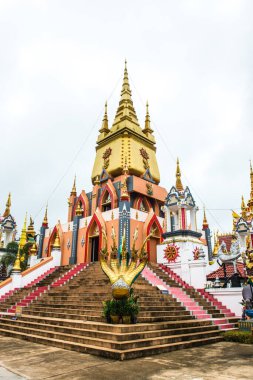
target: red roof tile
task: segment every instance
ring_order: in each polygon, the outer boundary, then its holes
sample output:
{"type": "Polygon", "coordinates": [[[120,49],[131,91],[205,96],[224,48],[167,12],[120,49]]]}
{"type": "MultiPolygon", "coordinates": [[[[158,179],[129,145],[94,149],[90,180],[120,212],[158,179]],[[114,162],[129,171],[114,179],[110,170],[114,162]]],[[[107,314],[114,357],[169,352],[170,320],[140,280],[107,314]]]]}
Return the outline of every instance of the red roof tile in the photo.
{"type": "MultiPolygon", "coordinates": [[[[218,269],[211,273],[207,276],[207,280],[215,280],[217,276],[220,279],[224,279],[225,277],[224,271],[223,267],[218,268],[218,269]]],[[[237,262],[237,271],[239,274],[241,278],[247,278],[244,264],[240,262],[237,262]]],[[[226,263],[226,267],[227,277],[231,277],[234,273],[234,265],[230,263],[226,263]]]]}

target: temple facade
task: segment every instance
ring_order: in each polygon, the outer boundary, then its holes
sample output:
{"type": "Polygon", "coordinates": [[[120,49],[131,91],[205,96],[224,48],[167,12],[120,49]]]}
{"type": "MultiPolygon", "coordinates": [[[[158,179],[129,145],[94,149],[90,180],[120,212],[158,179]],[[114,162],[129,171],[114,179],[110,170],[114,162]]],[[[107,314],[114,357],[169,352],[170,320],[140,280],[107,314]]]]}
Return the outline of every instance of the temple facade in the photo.
{"type": "Polygon", "coordinates": [[[128,76],[127,66],[125,65],[123,81],[119,104],[114,121],[110,128],[107,113],[107,104],[97,140],[95,158],[91,178],[92,190],[87,193],[84,189],[79,194],[76,189],[76,178],[68,199],[68,218],[66,223],[59,222],[54,228],[49,228],[46,213],[40,231],[40,238],[38,248],[38,258],[50,256],[55,246],[56,239],[61,256],[60,261],[62,265],[98,261],[100,250],[104,243],[107,236],[109,248],[112,244],[111,232],[113,226],[118,240],[118,247],[121,243],[122,231],[126,229],[126,242],[128,253],[132,244],[134,231],[138,228],[138,238],[136,242],[136,249],[139,249],[146,236],[153,230],[153,235],[147,244],[149,260],[155,262],[157,247],[162,241],[165,230],[164,212],[162,207],[167,196],[167,190],[159,185],[160,175],[156,157],[156,141],[151,126],[148,103],[146,107],[146,115],[143,125],[139,123],[132,99],[128,76]]]}

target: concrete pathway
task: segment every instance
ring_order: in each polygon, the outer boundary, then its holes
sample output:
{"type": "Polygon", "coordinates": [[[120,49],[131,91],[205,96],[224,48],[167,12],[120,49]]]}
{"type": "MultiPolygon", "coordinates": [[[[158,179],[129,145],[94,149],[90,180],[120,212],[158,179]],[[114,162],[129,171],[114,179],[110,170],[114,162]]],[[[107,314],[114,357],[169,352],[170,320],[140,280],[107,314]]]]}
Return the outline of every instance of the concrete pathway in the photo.
{"type": "Polygon", "coordinates": [[[48,379],[55,380],[109,380],[113,379],[128,380],[144,379],[157,380],[215,380],[237,380],[252,379],[253,346],[249,345],[221,342],[216,344],[183,350],[127,361],[120,362],[85,354],[56,348],[0,336],[0,380],[21,380],[25,379],[38,380],[48,379]]]}

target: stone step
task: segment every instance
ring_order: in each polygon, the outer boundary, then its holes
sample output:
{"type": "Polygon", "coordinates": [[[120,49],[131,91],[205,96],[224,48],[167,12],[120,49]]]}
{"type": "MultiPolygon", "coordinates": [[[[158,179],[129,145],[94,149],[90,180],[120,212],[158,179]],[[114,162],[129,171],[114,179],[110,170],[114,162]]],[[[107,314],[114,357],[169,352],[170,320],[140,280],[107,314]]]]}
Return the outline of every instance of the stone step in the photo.
{"type": "MultiPolygon", "coordinates": [[[[32,304],[27,311],[28,313],[28,310],[34,312],[45,312],[59,313],[59,312],[67,314],[69,313],[73,314],[88,315],[97,315],[101,316],[102,312],[102,307],[89,309],[85,308],[65,308],[63,304],[61,308],[49,307],[51,308],[49,308],[45,306],[32,304]]],[[[151,311],[148,307],[147,310],[143,310],[143,308],[140,308],[139,316],[141,317],[150,316],[158,316],[156,315],[163,316],[171,316],[175,318],[177,318],[179,313],[184,316],[189,316],[191,312],[184,310],[167,310],[163,308],[160,310],[155,309],[151,311]]]]}
{"type": "MultiPolygon", "coordinates": [[[[142,347],[146,347],[156,345],[161,345],[173,343],[178,342],[183,340],[186,341],[203,337],[213,337],[219,335],[220,331],[216,330],[195,332],[186,333],[169,335],[165,336],[158,336],[151,338],[134,339],[130,340],[119,341],[115,340],[103,339],[97,337],[77,335],[72,334],[46,330],[42,329],[37,329],[30,327],[16,326],[14,332],[20,332],[26,334],[30,334],[37,335],[49,338],[58,339],[66,341],[74,341],[86,345],[90,345],[109,348],[119,350],[127,350],[133,347],[138,348],[142,347]]],[[[5,330],[13,331],[13,325],[9,324],[5,324],[4,327],[5,330]]]]}
{"type": "Polygon", "coordinates": [[[79,327],[68,326],[64,326],[46,323],[42,324],[38,324],[37,322],[20,320],[13,320],[5,318],[0,318],[0,326],[11,325],[16,332],[16,326],[24,327],[27,328],[40,329],[48,331],[58,332],[91,337],[96,337],[96,338],[113,340],[122,341],[152,338],[171,335],[175,335],[200,332],[209,331],[217,331],[218,327],[214,325],[202,325],[190,327],[171,328],[159,330],[147,331],[145,329],[142,331],[134,331],[134,327],[132,332],[120,333],[109,331],[103,331],[84,328],[88,326],[82,325],[79,327]]]}
{"type": "MultiPolygon", "coordinates": [[[[33,304],[29,307],[29,311],[31,308],[38,307],[50,308],[52,307],[58,309],[63,309],[67,308],[69,310],[79,309],[90,310],[98,310],[102,311],[102,302],[100,301],[96,302],[98,303],[93,302],[87,303],[89,302],[82,303],[76,304],[78,303],[58,303],[58,304],[51,301],[46,302],[42,302],[40,299],[33,302],[33,304]]],[[[150,306],[143,302],[143,303],[139,302],[139,304],[141,311],[170,311],[185,312],[185,308],[183,306],[179,305],[175,306],[176,305],[169,305],[162,303],[157,304],[159,305],[154,305],[150,306]]]]}
{"type": "MultiPolygon", "coordinates": [[[[17,319],[23,321],[30,321],[35,322],[39,325],[47,323],[56,325],[61,326],[72,326],[73,328],[77,327],[88,328],[93,330],[97,330],[118,332],[127,333],[133,331],[153,331],[163,329],[174,329],[187,327],[212,326],[211,320],[195,320],[197,319],[174,321],[166,321],[154,323],[139,323],[131,325],[125,325],[117,324],[119,325],[110,324],[102,322],[95,323],[91,321],[76,320],[70,319],[65,319],[48,317],[44,317],[33,315],[27,314],[23,314],[17,319]]],[[[233,318],[228,320],[231,322],[234,320],[233,318]]]]}
{"type": "MultiPolygon", "coordinates": [[[[70,312],[66,314],[67,313],[52,312],[34,311],[30,310],[28,314],[35,315],[45,317],[65,318],[65,319],[69,318],[86,320],[95,321],[100,321],[100,322],[104,321],[102,314],[98,315],[82,314],[75,314],[70,312]]],[[[163,316],[158,314],[157,316],[143,316],[142,317],[141,312],[138,317],[138,321],[141,323],[155,322],[164,321],[173,321],[177,320],[194,319],[194,317],[190,315],[175,315],[173,316],[169,315],[165,315],[163,316]]]]}
{"type": "Polygon", "coordinates": [[[47,337],[43,337],[38,335],[21,333],[21,332],[12,331],[0,328],[0,334],[17,338],[19,338],[34,342],[53,346],[65,349],[74,350],[80,352],[88,353],[92,354],[120,360],[129,359],[149,355],[170,351],[183,348],[192,347],[200,345],[214,343],[223,339],[219,335],[206,338],[201,337],[201,339],[194,339],[186,341],[182,341],[168,344],[159,345],[155,345],[147,347],[134,348],[126,350],[117,350],[109,348],[100,347],[73,342],[74,341],[68,342],[63,340],[52,338],[47,337]]]}

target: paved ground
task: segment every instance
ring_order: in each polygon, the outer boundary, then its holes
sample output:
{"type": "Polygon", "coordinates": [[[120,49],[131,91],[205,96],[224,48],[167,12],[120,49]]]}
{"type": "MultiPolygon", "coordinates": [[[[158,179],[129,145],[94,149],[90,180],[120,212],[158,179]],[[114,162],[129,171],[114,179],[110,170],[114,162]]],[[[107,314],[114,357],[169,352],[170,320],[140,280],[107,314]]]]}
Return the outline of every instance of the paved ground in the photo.
{"type": "Polygon", "coordinates": [[[215,380],[237,380],[252,379],[253,346],[247,345],[223,342],[211,345],[184,350],[128,361],[118,362],[86,354],[82,354],[6,337],[0,337],[0,380],[21,380],[25,379],[40,380],[46,379],[55,380],[109,380],[118,378],[122,380],[144,379],[157,380],[215,380]]]}

